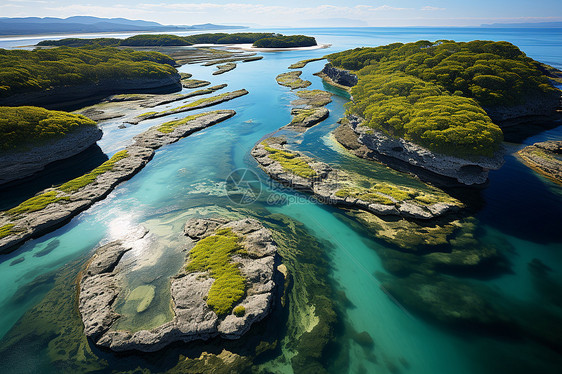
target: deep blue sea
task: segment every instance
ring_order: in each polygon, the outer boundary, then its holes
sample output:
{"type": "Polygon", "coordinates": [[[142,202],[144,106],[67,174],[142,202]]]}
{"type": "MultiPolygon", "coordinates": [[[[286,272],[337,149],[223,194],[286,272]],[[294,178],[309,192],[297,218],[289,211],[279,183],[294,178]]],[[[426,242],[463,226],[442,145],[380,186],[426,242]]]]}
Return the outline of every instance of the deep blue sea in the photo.
{"type": "MultiPolygon", "coordinates": [[[[152,161],[137,175],[117,187],[109,196],[56,231],[29,241],[13,253],[0,256],[0,340],[0,348],[8,353],[0,359],[0,373],[44,373],[61,371],[50,362],[59,359],[49,345],[58,336],[64,337],[65,331],[53,332],[40,326],[22,326],[16,322],[43,301],[60,273],[80,264],[99,244],[123,237],[133,227],[142,224],[158,237],[157,243],[137,265],[172,275],[180,268],[168,265],[180,256],[178,235],[186,218],[194,214],[220,212],[224,203],[224,182],[233,169],[247,168],[257,173],[263,182],[262,189],[270,192],[274,187],[248,154],[256,142],[290,122],[290,101],[296,99],[289,89],[278,85],[274,78],[294,62],[356,47],[385,45],[389,43],[447,39],[456,41],[489,40],[511,42],[532,58],[562,69],[562,29],[410,28],[310,28],[306,29],[275,29],[270,31],[316,36],[318,42],[332,44],[328,49],[260,53],[265,57],[261,61],[239,64],[235,70],[219,76],[212,75],[215,66],[185,65],[178,69],[215,84],[227,83],[229,90],[245,88],[250,94],[215,107],[236,110],[237,115],[226,121],[159,150],[152,161]],[[6,341],[7,336],[26,338],[6,341]]],[[[325,245],[329,260],[327,280],[337,291],[345,293],[349,307],[341,306],[341,318],[353,331],[366,332],[373,338],[375,360],[358,343],[347,344],[347,373],[467,374],[472,373],[560,373],[562,366],[561,347],[541,343],[540,339],[483,332],[473,333],[440,324],[395,302],[381,287],[381,281],[387,273],[379,256],[389,245],[351,224],[337,210],[284,190],[281,195],[290,197],[285,205],[260,205],[260,209],[288,216],[302,223],[309,233],[325,245]]],[[[543,312],[561,316],[562,264],[562,187],[538,175],[519,161],[513,154],[525,145],[544,140],[562,139],[562,126],[542,131],[513,143],[506,143],[505,165],[499,170],[491,172],[489,185],[477,192],[471,216],[475,223],[480,245],[498,247],[508,264],[508,271],[487,276],[450,276],[452,280],[485,286],[493,291],[509,306],[510,314],[534,331],[533,325],[543,322],[543,312]],[[540,283],[530,270],[529,263],[536,258],[551,269],[540,283]]],[[[352,156],[345,154],[328,136],[342,116],[347,99],[344,94],[334,96],[328,119],[295,139],[294,146],[327,162],[338,164],[348,162],[352,156]]],[[[98,143],[104,153],[110,156],[132,142],[131,137],[160,122],[154,119],[120,130],[121,119],[100,122],[105,135],[98,143]]],[[[255,366],[273,372],[292,373],[291,365],[283,357],[291,354],[283,350],[279,355],[255,366]]],[[[0,37],[0,48],[28,47],[42,40],[55,37],[0,37]]],[[[394,173],[379,165],[363,163],[364,167],[395,183],[419,183],[412,178],[394,173]]],[[[311,89],[331,89],[312,73],[320,72],[324,61],[308,64],[303,70],[303,78],[312,81],[311,89]]],[[[103,352],[104,365],[83,367],[88,372],[110,372],[116,358],[103,352]]],[[[79,350],[64,352],[65,359],[79,362],[83,358],[79,350]]],[[[157,307],[151,316],[157,320],[161,311],[157,307]]],[[[178,105],[173,102],[155,110],[178,105]]],[[[166,284],[156,282],[157,291],[166,284]]],[[[122,37],[126,34],[102,35],[122,37]]],[[[152,367],[148,371],[165,371],[152,367]]]]}

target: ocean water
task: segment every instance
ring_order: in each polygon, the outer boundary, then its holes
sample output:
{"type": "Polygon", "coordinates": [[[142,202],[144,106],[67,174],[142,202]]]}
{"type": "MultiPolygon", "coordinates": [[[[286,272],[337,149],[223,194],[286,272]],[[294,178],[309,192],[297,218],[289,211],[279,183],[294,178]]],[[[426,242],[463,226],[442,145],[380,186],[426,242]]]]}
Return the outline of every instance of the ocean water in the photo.
{"type": "MultiPolygon", "coordinates": [[[[297,61],[356,47],[382,45],[395,42],[448,39],[463,41],[478,39],[505,40],[514,43],[534,59],[562,69],[562,29],[406,28],[317,28],[276,30],[283,33],[314,35],[320,43],[331,43],[330,49],[263,53],[262,61],[239,64],[234,71],[213,77],[214,66],[184,65],[179,70],[216,84],[228,83],[228,90],[245,88],[251,93],[212,109],[236,109],[237,115],[226,121],[159,150],[152,161],[137,175],[114,190],[109,196],[56,231],[28,242],[13,253],[0,256],[0,351],[7,352],[0,361],[0,373],[58,372],[61,366],[51,366],[54,350],[47,346],[55,335],[68,333],[17,324],[18,320],[39,304],[53,287],[59,287],[56,278],[70,267],[76,271],[99,244],[122,238],[141,223],[154,235],[153,244],[128,256],[133,270],[127,280],[131,286],[150,284],[165,296],[167,283],[149,274],[174,274],[184,249],[180,231],[187,217],[221,211],[234,205],[225,196],[225,180],[234,169],[247,168],[259,175],[263,194],[276,193],[289,203],[272,205],[263,200],[244,208],[258,214],[282,214],[302,223],[308,232],[324,245],[329,261],[327,281],[336,292],[345,294],[347,302],[335,301],[346,331],[368,332],[375,346],[368,349],[354,341],[339,348],[347,354],[344,373],[470,373],[525,372],[558,373],[562,364],[560,345],[544,344],[537,337],[545,311],[560,316],[559,292],[562,282],[562,189],[521,164],[513,154],[524,145],[547,139],[562,139],[562,126],[538,133],[518,143],[506,143],[506,163],[500,170],[491,172],[489,186],[474,193],[474,207],[471,211],[480,245],[498,247],[508,264],[508,270],[490,275],[478,274],[445,278],[491,289],[509,306],[507,314],[529,331],[524,337],[462,330],[438,323],[389,296],[380,282],[390,277],[379,254],[394,247],[346,218],[340,210],[322,205],[297,193],[282,190],[259,170],[249,153],[256,142],[290,122],[290,101],[296,99],[289,89],[276,85],[275,76],[297,61]],[[546,280],[533,275],[528,264],[536,258],[551,269],[546,280]]],[[[292,138],[294,147],[335,165],[351,165],[365,173],[391,182],[420,187],[420,182],[379,165],[358,160],[341,152],[328,136],[343,115],[346,97],[336,95],[328,106],[330,118],[303,134],[292,138]]],[[[133,136],[158,123],[156,119],[119,130],[119,119],[100,123],[105,135],[98,144],[105,155],[110,156],[130,143],[133,136]]],[[[166,297],[162,297],[143,320],[126,321],[127,326],[147,325],[166,317],[166,297]]],[[[311,81],[314,88],[333,90],[312,74],[324,66],[322,61],[308,64],[303,70],[303,78],[311,81]]],[[[106,352],[94,351],[105,364],[100,367],[89,366],[87,371],[108,372],[118,365],[118,358],[106,352]]],[[[9,48],[37,43],[39,37],[0,39],[0,47],[9,48]]],[[[290,366],[274,357],[269,361],[256,363],[274,372],[291,372],[290,366]]],[[[80,351],[67,352],[70,361],[81,361],[80,351]]],[[[66,289],[72,289],[73,281],[67,281],[66,289]]],[[[136,366],[124,367],[118,370],[134,370],[136,366]]],[[[342,332],[339,341],[349,340],[342,332]]],[[[149,371],[165,371],[150,366],[149,371]]]]}

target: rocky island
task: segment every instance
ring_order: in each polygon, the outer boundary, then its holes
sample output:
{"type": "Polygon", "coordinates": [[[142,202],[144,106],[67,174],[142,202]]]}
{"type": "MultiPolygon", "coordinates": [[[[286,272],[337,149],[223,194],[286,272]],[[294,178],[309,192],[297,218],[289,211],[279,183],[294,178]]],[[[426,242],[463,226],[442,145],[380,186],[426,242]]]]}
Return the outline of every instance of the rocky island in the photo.
{"type": "Polygon", "coordinates": [[[562,185],[562,141],[547,141],[545,142],[539,142],[521,149],[517,154],[529,167],[553,181],[562,185]]]}
{"type": "Polygon", "coordinates": [[[300,152],[287,149],[285,140],[281,138],[269,138],[256,145],[252,151],[252,155],[256,160],[261,168],[271,177],[285,185],[295,189],[312,193],[320,202],[363,210],[379,215],[391,215],[424,220],[434,218],[459,209],[463,204],[457,200],[436,189],[432,189],[431,192],[425,192],[384,182],[382,183],[335,168],[304,155],[300,152]]]}
{"type": "Polygon", "coordinates": [[[488,170],[497,169],[502,165],[502,122],[524,116],[553,114],[560,105],[560,91],[550,84],[548,73],[535,61],[524,55],[518,48],[507,42],[477,41],[462,43],[444,40],[434,43],[423,41],[405,44],[397,43],[387,46],[372,48],[363,48],[327,55],[329,62],[321,73],[331,82],[350,90],[353,100],[347,111],[348,118],[335,134],[339,141],[359,156],[379,160],[399,170],[413,172],[423,178],[447,184],[440,176],[464,185],[477,185],[486,182],[488,170]]]}
{"type": "Polygon", "coordinates": [[[34,105],[59,108],[79,104],[88,100],[99,99],[112,94],[139,91],[145,92],[167,93],[181,90],[180,76],[174,67],[177,63],[168,56],[155,52],[144,52],[107,47],[103,48],[82,47],[76,48],[60,47],[46,50],[2,50],[2,64],[0,68],[4,83],[0,92],[0,105],[16,106],[21,105],[34,105]]]}
{"type": "Polygon", "coordinates": [[[300,77],[303,71],[291,71],[293,72],[288,72],[280,74],[276,77],[278,84],[288,87],[292,89],[305,88],[311,85],[311,81],[303,80],[300,77]]]}
{"type": "MultiPolygon", "coordinates": [[[[205,219],[190,219],[185,225],[185,234],[191,241],[190,248],[181,271],[170,280],[171,304],[173,319],[157,327],[132,333],[114,328],[115,322],[121,317],[114,309],[114,303],[124,291],[119,275],[123,270],[124,255],[132,248],[118,241],[99,247],[83,273],[79,287],[79,309],[84,325],[84,332],[96,345],[116,351],[127,351],[134,350],[146,352],[156,351],[174,342],[187,342],[195,340],[206,340],[219,336],[226,339],[237,339],[248,331],[252,325],[266,317],[270,311],[274,300],[274,293],[281,274],[276,271],[277,261],[277,247],[270,232],[258,220],[246,219],[231,221],[220,218],[205,219]]],[[[152,298],[149,292],[138,298],[137,313],[143,313],[150,305],[152,298]]]]}

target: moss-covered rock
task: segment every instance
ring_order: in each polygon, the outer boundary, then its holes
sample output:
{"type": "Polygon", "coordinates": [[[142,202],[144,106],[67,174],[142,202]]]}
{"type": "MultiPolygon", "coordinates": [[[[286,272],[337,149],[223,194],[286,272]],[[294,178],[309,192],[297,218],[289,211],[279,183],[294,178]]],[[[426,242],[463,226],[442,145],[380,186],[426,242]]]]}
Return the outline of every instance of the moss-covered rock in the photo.
{"type": "Polygon", "coordinates": [[[294,150],[287,150],[285,139],[269,138],[256,145],[252,151],[252,155],[258,162],[261,168],[271,177],[290,187],[312,193],[321,201],[325,203],[343,206],[349,206],[382,215],[390,215],[401,216],[416,219],[429,219],[449,213],[463,207],[462,203],[437,189],[428,187],[426,191],[384,183],[347,171],[334,168],[294,150]]]}
{"type": "Polygon", "coordinates": [[[303,71],[291,71],[293,72],[288,72],[280,74],[276,77],[277,83],[283,86],[288,87],[292,89],[305,88],[311,85],[311,81],[302,80],[300,77],[303,71]]]}

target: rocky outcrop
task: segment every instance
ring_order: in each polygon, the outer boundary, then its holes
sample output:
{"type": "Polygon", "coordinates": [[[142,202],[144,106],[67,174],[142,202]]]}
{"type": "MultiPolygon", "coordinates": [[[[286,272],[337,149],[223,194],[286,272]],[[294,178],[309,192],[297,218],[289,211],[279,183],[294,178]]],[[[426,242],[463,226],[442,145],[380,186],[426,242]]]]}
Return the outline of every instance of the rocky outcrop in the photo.
{"type": "Polygon", "coordinates": [[[111,96],[104,101],[111,102],[134,102],[140,106],[140,107],[149,108],[182,100],[197,96],[209,94],[221,89],[227,87],[227,84],[222,84],[194,91],[184,94],[162,94],[158,95],[154,94],[123,94],[111,96]]]}
{"type": "Polygon", "coordinates": [[[482,107],[493,121],[503,128],[511,125],[510,120],[532,116],[556,116],[559,118],[560,114],[555,111],[561,108],[561,99],[560,94],[545,95],[547,94],[536,97],[528,97],[523,104],[513,106],[495,107],[482,107]]]}
{"type": "MultiPolygon", "coordinates": [[[[335,134],[338,141],[357,155],[365,158],[378,160],[400,170],[405,170],[399,163],[405,163],[415,167],[408,170],[416,174],[419,168],[439,176],[450,178],[464,185],[476,185],[486,183],[489,170],[499,169],[503,164],[503,152],[499,151],[493,158],[481,157],[469,160],[437,153],[401,138],[394,138],[374,129],[362,126],[362,119],[351,115],[341,126],[335,134]]],[[[424,179],[432,179],[430,175],[422,172],[420,176],[424,179]]]]}
{"type": "Polygon", "coordinates": [[[248,94],[249,92],[244,89],[224,93],[214,96],[200,99],[191,103],[175,108],[159,112],[151,112],[142,114],[127,121],[127,122],[135,125],[145,120],[162,117],[170,115],[204,108],[220,104],[248,94]]]}
{"type": "Polygon", "coordinates": [[[346,70],[342,69],[335,68],[331,63],[326,64],[321,73],[323,74],[336,84],[347,87],[347,88],[352,87],[356,85],[358,81],[358,76],[346,70]]]}
{"type": "Polygon", "coordinates": [[[192,79],[182,79],[181,81],[182,87],[189,89],[193,89],[203,87],[211,84],[211,82],[202,80],[192,79]]]}
{"type": "Polygon", "coordinates": [[[282,128],[303,132],[309,128],[323,121],[329,117],[329,110],[323,107],[331,102],[331,94],[328,92],[320,90],[300,90],[295,92],[299,99],[291,101],[291,104],[296,107],[291,110],[291,114],[293,117],[292,122],[282,128]]]}
{"type": "Polygon", "coordinates": [[[298,131],[305,131],[309,128],[323,121],[329,117],[329,110],[323,107],[316,108],[306,109],[296,108],[292,109],[290,114],[294,116],[290,124],[284,127],[286,128],[298,131]]]}
{"type": "Polygon", "coordinates": [[[311,193],[322,203],[354,208],[364,210],[381,216],[390,215],[423,220],[438,217],[458,210],[463,204],[435,188],[431,194],[412,189],[375,181],[357,178],[345,171],[331,167],[325,163],[319,162],[296,151],[285,148],[285,140],[277,138],[269,138],[255,146],[251,153],[261,167],[269,176],[283,184],[298,190],[311,193]],[[293,168],[283,164],[274,153],[286,155],[289,165],[297,165],[293,168]],[[364,188],[360,186],[366,182],[373,184],[374,188],[364,188]]]}
{"type": "Polygon", "coordinates": [[[562,141],[546,141],[533,144],[522,149],[517,153],[525,163],[534,170],[557,183],[562,184],[562,141]]]}
{"type": "MultiPolygon", "coordinates": [[[[275,276],[274,270],[277,248],[270,231],[259,222],[252,219],[244,219],[233,221],[221,219],[190,219],[185,226],[185,233],[192,241],[193,246],[203,238],[213,235],[217,229],[229,229],[242,239],[240,243],[247,254],[238,254],[232,257],[232,261],[239,263],[239,268],[248,283],[244,297],[237,304],[244,308],[244,313],[232,313],[219,316],[208,306],[206,298],[214,280],[207,272],[188,272],[185,267],[170,281],[171,305],[174,316],[172,320],[149,330],[141,330],[134,333],[112,328],[120,316],[114,309],[115,301],[126,291],[119,281],[119,275],[124,267],[119,264],[123,254],[130,249],[121,242],[113,242],[98,249],[83,274],[79,287],[79,309],[84,325],[84,332],[95,344],[117,351],[126,351],[135,350],[147,352],[156,351],[174,342],[187,342],[195,340],[206,340],[219,336],[226,339],[237,339],[247,332],[253,324],[263,319],[271,311],[276,280],[280,277],[275,276]]],[[[191,260],[188,252],[186,264],[191,260]]]]}
{"type": "Polygon", "coordinates": [[[74,190],[62,190],[58,188],[51,188],[43,191],[33,198],[33,203],[29,200],[11,210],[0,213],[0,227],[5,233],[0,238],[0,253],[8,252],[26,240],[53,230],[61,225],[96,202],[103,199],[121,182],[130,178],[143,168],[154,155],[154,151],[164,145],[175,142],[184,137],[232,117],[236,112],[232,110],[220,110],[206,113],[173,127],[169,132],[161,132],[158,125],[135,137],[135,143],[125,149],[127,156],[116,161],[110,169],[94,177],[91,182],[74,190]],[[43,203],[49,201],[44,207],[39,209],[32,207],[43,203]],[[18,207],[27,206],[25,211],[19,212],[18,207]]]}
{"type": "Polygon", "coordinates": [[[218,70],[212,73],[214,75],[219,75],[225,73],[234,69],[237,67],[237,64],[232,62],[228,62],[228,63],[217,65],[218,70]]]}
{"type": "Polygon", "coordinates": [[[302,71],[293,71],[280,74],[276,77],[277,84],[294,89],[305,88],[311,85],[311,82],[300,78],[302,71]]]}
{"type": "Polygon", "coordinates": [[[42,170],[50,163],[71,157],[85,150],[96,143],[102,136],[102,130],[95,126],[82,126],[77,129],[65,135],[61,138],[53,139],[45,144],[21,151],[3,153],[0,157],[0,185],[30,176],[42,170]]]}
{"type": "Polygon", "coordinates": [[[177,72],[164,77],[154,78],[120,79],[102,80],[94,84],[90,84],[75,86],[60,86],[39,92],[22,93],[0,99],[0,105],[10,106],[27,105],[41,106],[49,108],[63,108],[77,105],[84,102],[94,100],[118,93],[140,92],[147,93],[168,93],[181,90],[180,76],[177,72]]]}

